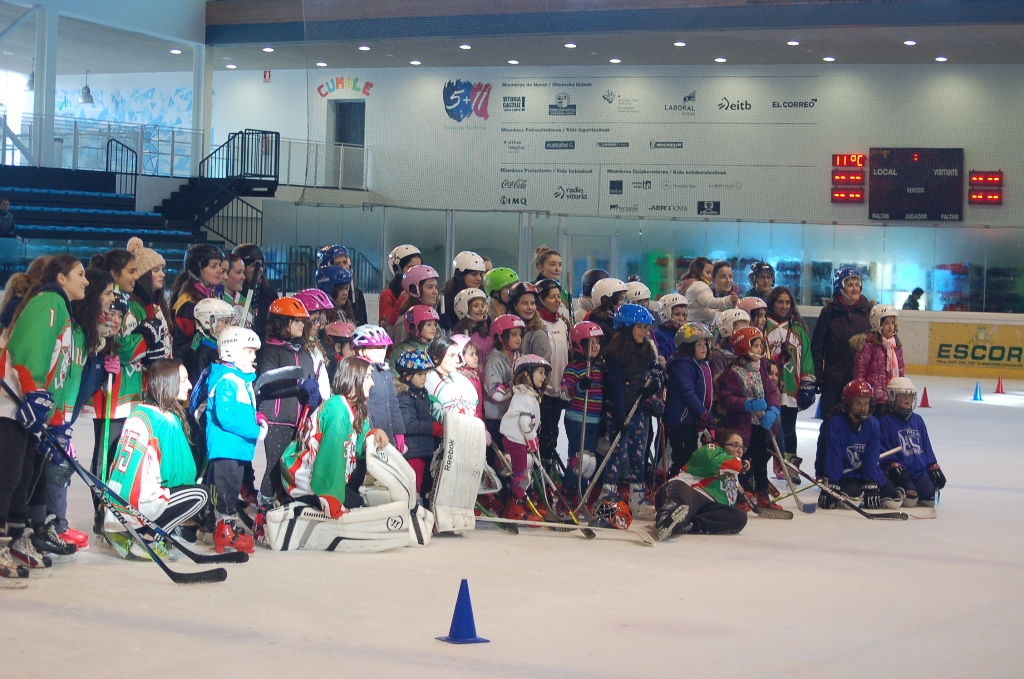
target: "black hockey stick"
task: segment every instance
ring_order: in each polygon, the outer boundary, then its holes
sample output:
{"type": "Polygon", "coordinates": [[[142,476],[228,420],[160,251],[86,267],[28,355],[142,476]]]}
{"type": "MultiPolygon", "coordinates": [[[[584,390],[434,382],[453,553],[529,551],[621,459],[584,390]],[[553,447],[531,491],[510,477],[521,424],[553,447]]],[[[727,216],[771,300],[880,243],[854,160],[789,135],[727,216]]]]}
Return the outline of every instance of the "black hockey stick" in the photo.
{"type": "Polygon", "coordinates": [[[830,488],[820,483],[811,476],[788,461],[782,459],[785,466],[796,471],[802,476],[813,483],[822,491],[827,493],[845,506],[870,519],[891,520],[897,520],[904,521],[910,518],[905,512],[885,512],[874,514],[865,511],[847,499],[843,494],[835,492],[830,488]]]}
{"type": "MultiPolygon", "coordinates": [[[[64,457],[97,498],[147,551],[153,559],[172,580],[179,584],[196,584],[224,581],[228,573],[222,568],[195,573],[178,573],[169,569],[149,545],[128,522],[120,510],[124,510],[156,534],[157,539],[169,541],[183,554],[198,564],[221,563],[244,563],[249,559],[246,553],[234,553],[222,555],[205,555],[197,554],[186,548],[172,536],[167,533],[157,524],[133,507],[72,457],[51,432],[44,427],[40,432],[48,441],[52,447],[64,457]]],[[[21,405],[23,401],[4,380],[0,380],[0,384],[15,403],[21,405]]]]}
{"type": "MultiPolygon", "coordinates": [[[[785,479],[797,506],[800,511],[807,514],[815,513],[816,508],[816,504],[806,504],[798,497],[796,487],[791,478],[789,473],[784,473],[785,479]]],[[[778,446],[772,430],[765,430],[772,448],[771,452],[782,467],[781,468],[785,470],[783,463],[784,458],[778,446]]]]}

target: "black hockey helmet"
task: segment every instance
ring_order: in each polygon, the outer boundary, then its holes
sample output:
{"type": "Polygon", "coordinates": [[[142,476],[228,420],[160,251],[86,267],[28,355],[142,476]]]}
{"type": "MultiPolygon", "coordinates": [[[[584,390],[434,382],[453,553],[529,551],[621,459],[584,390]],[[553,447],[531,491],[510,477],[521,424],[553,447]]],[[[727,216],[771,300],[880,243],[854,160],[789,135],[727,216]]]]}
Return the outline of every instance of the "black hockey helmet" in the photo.
{"type": "Polygon", "coordinates": [[[232,250],[232,254],[241,257],[245,266],[249,266],[256,261],[265,261],[266,259],[262,249],[257,245],[253,243],[245,243],[237,246],[232,250]]]}
{"type": "Polygon", "coordinates": [[[586,297],[590,297],[592,290],[594,284],[600,280],[607,278],[611,275],[608,272],[602,269],[591,269],[584,272],[581,281],[581,294],[586,297]]]}
{"type": "Polygon", "coordinates": [[[773,282],[775,278],[775,270],[769,263],[762,261],[757,261],[750,264],[749,269],[748,280],[752,287],[756,279],[759,275],[768,274],[772,276],[773,282]]]}
{"type": "Polygon", "coordinates": [[[208,265],[211,260],[222,260],[226,257],[221,249],[211,244],[205,243],[200,243],[192,246],[186,251],[183,262],[183,270],[196,280],[202,280],[201,271],[208,265]]]}

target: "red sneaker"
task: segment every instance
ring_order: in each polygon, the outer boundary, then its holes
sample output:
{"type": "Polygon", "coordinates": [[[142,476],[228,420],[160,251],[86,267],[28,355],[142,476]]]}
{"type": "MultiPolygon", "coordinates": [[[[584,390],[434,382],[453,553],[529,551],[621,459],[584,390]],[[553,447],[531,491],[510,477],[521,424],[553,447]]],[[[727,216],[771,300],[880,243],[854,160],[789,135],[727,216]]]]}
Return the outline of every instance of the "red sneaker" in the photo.
{"type": "Polygon", "coordinates": [[[89,538],[87,534],[69,527],[64,533],[59,534],[59,537],[66,542],[76,545],[78,551],[80,551],[89,548],[89,538]]]}
{"type": "Polygon", "coordinates": [[[759,492],[756,497],[757,506],[781,511],[782,507],[771,500],[766,492],[759,492]]]}
{"type": "Polygon", "coordinates": [[[222,554],[226,549],[232,549],[236,551],[248,553],[250,554],[254,552],[254,543],[253,538],[238,530],[234,523],[221,520],[218,523],[213,534],[213,539],[215,550],[218,554],[222,554]]]}
{"type": "Polygon", "coordinates": [[[520,501],[512,497],[510,497],[505,507],[501,513],[501,517],[503,518],[515,520],[526,520],[527,514],[520,501]]]}

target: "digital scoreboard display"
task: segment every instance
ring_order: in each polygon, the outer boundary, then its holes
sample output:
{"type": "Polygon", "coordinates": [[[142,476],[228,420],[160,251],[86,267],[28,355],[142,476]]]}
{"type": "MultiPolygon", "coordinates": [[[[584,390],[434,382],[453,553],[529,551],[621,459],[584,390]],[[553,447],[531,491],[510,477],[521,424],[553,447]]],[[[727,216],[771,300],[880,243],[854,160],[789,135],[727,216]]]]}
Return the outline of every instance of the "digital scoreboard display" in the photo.
{"type": "Polygon", "coordinates": [[[869,218],[873,220],[892,221],[896,220],[917,221],[962,221],[964,198],[964,149],[908,148],[871,148],[868,162],[869,186],[869,218]]]}

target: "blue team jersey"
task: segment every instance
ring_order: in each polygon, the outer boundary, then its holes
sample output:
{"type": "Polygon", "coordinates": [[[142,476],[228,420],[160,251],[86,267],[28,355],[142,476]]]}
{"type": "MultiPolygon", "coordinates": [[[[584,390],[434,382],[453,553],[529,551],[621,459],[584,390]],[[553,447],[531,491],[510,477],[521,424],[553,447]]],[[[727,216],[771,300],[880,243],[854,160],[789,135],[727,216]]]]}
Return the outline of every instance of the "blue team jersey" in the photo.
{"type": "Polygon", "coordinates": [[[854,430],[846,414],[837,414],[828,419],[824,467],[825,476],[833,481],[845,478],[854,478],[885,485],[887,481],[879,466],[880,445],[880,427],[876,418],[872,417],[863,423],[858,430],[854,430]]]}
{"type": "Polygon", "coordinates": [[[886,450],[901,446],[901,451],[883,461],[894,460],[900,461],[913,479],[925,473],[930,465],[937,462],[931,445],[926,426],[921,416],[913,412],[906,422],[889,412],[879,418],[881,441],[881,449],[886,450]]]}

